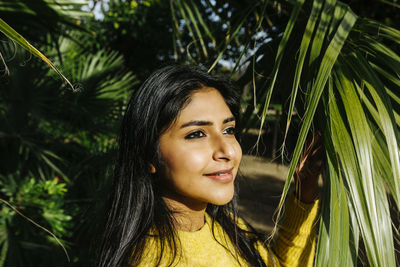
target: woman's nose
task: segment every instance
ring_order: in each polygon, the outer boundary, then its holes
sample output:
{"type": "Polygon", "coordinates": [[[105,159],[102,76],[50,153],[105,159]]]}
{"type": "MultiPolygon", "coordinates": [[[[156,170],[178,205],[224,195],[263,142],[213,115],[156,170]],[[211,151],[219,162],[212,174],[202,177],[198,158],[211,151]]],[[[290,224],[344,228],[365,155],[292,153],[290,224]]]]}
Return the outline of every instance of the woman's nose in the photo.
{"type": "Polygon", "coordinates": [[[235,155],[235,148],[232,140],[228,140],[229,137],[223,136],[219,136],[214,138],[213,143],[213,159],[217,161],[229,161],[233,159],[235,155]]]}

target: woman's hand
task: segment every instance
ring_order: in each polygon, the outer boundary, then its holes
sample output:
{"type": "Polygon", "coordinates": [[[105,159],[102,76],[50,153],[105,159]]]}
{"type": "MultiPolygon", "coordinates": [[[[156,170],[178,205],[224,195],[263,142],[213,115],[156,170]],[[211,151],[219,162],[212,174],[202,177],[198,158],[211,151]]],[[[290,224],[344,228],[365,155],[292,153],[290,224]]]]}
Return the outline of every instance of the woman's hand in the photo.
{"type": "Polygon", "coordinates": [[[296,194],[297,198],[303,202],[307,203],[311,203],[317,198],[319,193],[318,186],[318,179],[322,171],[324,160],[324,154],[323,145],[321,141],[321,134],[318,132],[312,139],[310,144],[303,149],[303,154],[296,168],[295,172],[296,194]]]}

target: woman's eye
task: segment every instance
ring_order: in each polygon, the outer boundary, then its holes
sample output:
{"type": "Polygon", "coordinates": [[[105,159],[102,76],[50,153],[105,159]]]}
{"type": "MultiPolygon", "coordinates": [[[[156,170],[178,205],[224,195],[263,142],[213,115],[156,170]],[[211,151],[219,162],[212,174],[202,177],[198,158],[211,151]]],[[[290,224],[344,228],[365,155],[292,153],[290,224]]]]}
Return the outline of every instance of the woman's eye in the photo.
{"type": "Polygon", "coordinates": [[[205,137],[205,134],[201,131],[196,131],[194,132],[193,132],[189,134],[186,137],[185,135],[185,139],[193,139],[198,138],[205,137]]]}
{"type": "Polygon", "coordinates": [[[235,127],[229,127],[224,130],[224,134],[233,135],[235,135],[236,131],[235,127]]]}

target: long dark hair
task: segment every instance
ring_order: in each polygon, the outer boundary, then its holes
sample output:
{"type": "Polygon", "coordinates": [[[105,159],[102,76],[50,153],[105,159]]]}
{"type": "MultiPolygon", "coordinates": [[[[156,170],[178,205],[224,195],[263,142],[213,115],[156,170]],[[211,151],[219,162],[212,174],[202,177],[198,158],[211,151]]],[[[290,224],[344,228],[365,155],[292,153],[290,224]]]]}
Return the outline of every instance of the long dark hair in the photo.
{"type": "MultiPolygon", "coordinates": [[[[158,239],[160,263],[166,247],[171,248],[173,253],[170,265],[174,264],[177,254],[177,244],[179,240],[175,232],[173,215],[162,199],[159,186],[161,177],[150,172],[150,163],[158,169],[162,166],[162,160],[159,149],[159,139],[164,130],[176,119],[180,111],[187,103],[194,91],[207,87],[214,87],[220,92],[235,118],[239,120],[239,98],[236,89],[232,83],[225,79],[213,76],[195,67],[179,66],[168,66],[154,72],[131,97],[122,123],[119,144],[118,158],[115,168],[113,188],[110,198],[110,206],[99,259],[99,266],[103,267],[136,265],[140,263],[150,231],[153,233],[152,238],[158,239]]],[[[241,256],[252,266],[266,266],[254,246],[257,239],[256,235],[241,229],[237,225],[236,192],[233,200],[225,205],[219,206],[208,204],[206,211],[212,219],[213,230],[215,222],[219,223],[226,232],[236,249],[232,254],[241,256]]]]}

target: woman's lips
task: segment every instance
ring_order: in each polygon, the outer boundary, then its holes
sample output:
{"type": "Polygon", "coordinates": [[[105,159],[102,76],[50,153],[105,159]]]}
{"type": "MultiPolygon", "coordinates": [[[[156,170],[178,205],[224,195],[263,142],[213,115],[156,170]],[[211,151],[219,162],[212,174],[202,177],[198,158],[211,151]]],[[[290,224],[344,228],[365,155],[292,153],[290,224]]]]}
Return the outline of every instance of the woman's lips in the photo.
{"type": "Polygon", "coordinates": [[[229,168],[231,169],[223,170],[207,174],[204,175],[209,178],[210,178],[219,182],[226,183],[230,182],[233,180],[233,176],[232,172],[233,168],[229,168]]]}

